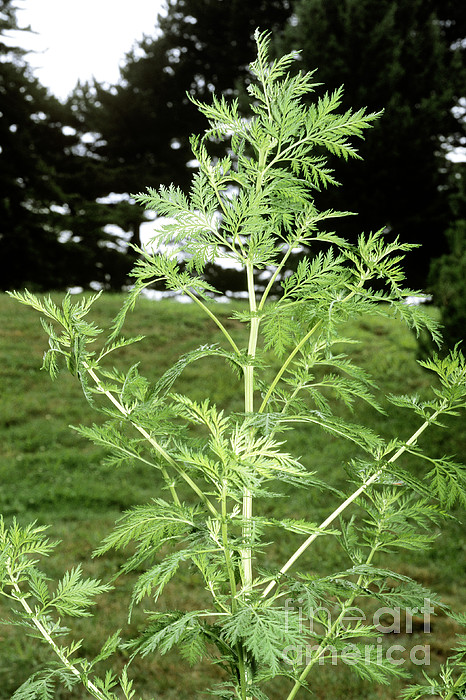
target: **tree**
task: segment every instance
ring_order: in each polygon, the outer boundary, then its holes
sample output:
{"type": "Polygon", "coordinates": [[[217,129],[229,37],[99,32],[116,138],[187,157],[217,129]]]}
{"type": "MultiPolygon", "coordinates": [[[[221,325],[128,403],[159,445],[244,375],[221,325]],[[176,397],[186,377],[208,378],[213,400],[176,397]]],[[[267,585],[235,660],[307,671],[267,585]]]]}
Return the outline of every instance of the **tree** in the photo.
{"type": "Polygon", "coordinates": [[[1,0],[0,7],[0,87],[2,118],[0,124],[0,190],[0,288],[8,289],[26,286],[39,290],[64,288],[76,285],[87,287],[93,281],[110,288],[121,288],[131,263],[121,253],[113,235],[106,228],[115,216],[104,211],[104,205],[96,201],[100,193],[97,188],[102,180],[102,164],[89,156],[77,130],[72,112],[49,93],[32,74],[24,58],[25,51],[11,46],[12,40],[1,40],[10,32],[19,30],[16,18],[16,9],[12,0],[1,0]]]}
{"type": "Polygon", "coordinates": [[[326,90],[332,91],[344,83],[343,107],[363,105],[374,111],[385,107],[385,114],[358,149],[364,161],[354,160],[342,167],[335,163],[336,177],[344,186],[337,191],[323,191],[318,198],[320,206],[360,212],[359,217],[349,217],[343,221],[344,234],[353,239],[362,230],[376,230],[385,225],[390,235],[399,235],[402,240],[422,244],[422,249],[410,254],[410,280],[416,284],[425,284],[430,259],[444,252],[447,246],[443,233],[450,226],[451,214],[449,204],[449,162],[446,158],[446,150],[455,147],[465,133],[465,121],[458,120],[453,111],[463,93],[465,82],[465,45],[460,40],[466,37],[466,15],[463,3],[432,0],[301,0],[296,3],[294,19],[285,36],[286,48],[302,48],[301,63],[304,69],[320,68],[315,79],[323,82],[326,90]]]}
{"type": "Polygon", "coordinates": [[[430,273],[431,289],[436,305],[440,306],[443,329],[443,337],[445,344],[445,351],[451,350],[456,343],[466,341],[466,278],[465,274],[466,268],[466,220],[458,220],[454,228],[447,230],[446,234],[450,249],[448,253],[432,261],[430,273]]]}
{"type": "MultiPolygon", "coordinates": [[[[453,185],[454,193],[451,199],[451,203],[453,216],[451,225],[446,232],[448,251],[444,254],[432,260],[428,279],[429,285],[428,290],[432,295],[434,304],[439,308],[443,327],[444,350],[445,354],[459,342],[463,343],[463,349],[466,338],[466,190],[466,178],[464,178],[464,163],[453,165],[453,185]]],[[[421,354],[432,350],[432,344],[423,336],[420,346],[421,354]]]]}

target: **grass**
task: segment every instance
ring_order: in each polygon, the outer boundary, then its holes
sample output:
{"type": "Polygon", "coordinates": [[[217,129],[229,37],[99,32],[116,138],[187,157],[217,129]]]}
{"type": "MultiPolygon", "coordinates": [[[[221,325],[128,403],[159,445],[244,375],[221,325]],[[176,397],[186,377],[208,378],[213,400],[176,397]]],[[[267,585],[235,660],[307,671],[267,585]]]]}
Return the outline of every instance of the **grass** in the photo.
{"type": "MultiPolygon", "coordinates": [[[[42,566],[51,578],[61,577],[66,569],[81,562],[86,574],[107,580],[116,572],[125,555],[116,552],[94,560],[90,555],[124,510],[159,494],[161,486],[157,473],[143,467],[111,469],[102,465],[103,451],[90,444],[69,428],[69,424],[90,424],[98,419],[85,401],[78,383],[65,372],[55,383],[39,369],[46,342],[37,314],[2,295],[0,299],[0,380],[2,388],[0,411],[0,511],[8,521],[15,515],[22,525],[34,520],[50,526],[50,539],[61,539],[61,544],[42,566]]],[[[141,373],[153,381],[184,352],[205,343],[222,342],[222,335],[199,308],[170,301],[154,302],[142,299],[126,323],[125,335],[145,334],[145,341],[121,350],[118,361],[122,369],[139,361],[141,373]]],[[[369,318],[351,325],[345,333],[361,342],[350,351],[386,392],[427,394],[432,377],[416,363],[416,341],[410,332],[394,321],[369,318]]],[[[395,555],[388,564],[437,591],[451,607],[460,610],[465,549],[460,521],[448,520],[429,554],[412,552],[395,555]]],[[[189,670],[176,654],[136,661],[133,667],[138,697],[164,699],[200,696],[210,680],[220,677],[218,666],[206,664],[189,670]]],[[[144,622],[143,610],[138,608],[131,623],[127,624],[127,604],[134,578],[130,576],[117,580],[115,591],[100,598],[95,619],[72,622],[74,638],[85,638],[83,653],[93,655],[106,637],[120,627],[128,637],[144,622]]],[[[47,647],[22,635],[21,628],[0,627],[0,700],[6,700],[25,679],[50,656],[47,647]]],[[[351,447],[318,431],[306,428],[287,434],[290,450],[335,485],[344,484],[345,474],[342,465],[353,453],[351,447]]],[[[199,399],[207,396],[227,410],[242,410],[242,395],[235,375],[226,368],[217,373],[214,359],[189,366],[174,388],[199,399]]],[[[356,677],[348,667],[320,667],[312,683],[316,698],[376,699],[393,700],[403,684],[396,680],[390,688],[372,686],[356,677]]],[[[318,520],[326,516],[335,505],[330,495],[300,492],[256,507],[318,520]]],[[[432,667],[444,660],[457,629],[449,619],[442,615],[434,618],[432,634],[397,635],[396,643],[408,646],[430,643],[432,667]]],[[[356,407],[357,418],[387,436],[408,437],[417,426],[416,417],[397,410],[387,417],[362,404],[356,407]]],[[[191,572],[186,570],[168,588],[159,606],[197,608],[204,594],[191,572]]],[[[310,571],[326,573],[346,564],[341,552],[331,540],[322,536],[300,565],[310,571]]],[[[461,419],[452,419],[450,430],[436,430],[427,435],[432,452],[439,454],[465,454],[465,433],[461,419]]],[[[283,564],[296,541],[282,534],[265,552],[263,565],[283,564]]],[[[107,327],[121,305],[121,296],[106,295],[95,308],[94,320],[107,327]]],[[[231,318],[231,305],[221,307],[222,319],[241,347],[246,343],[245,330],[231,318]]],[[[57,691],[56,698],[88,698],[80,688],[72,692],[57,691]]],[[[268,689],[272,700],[283,698],[285,683],[268,689]]],[[[412,671],[418,675],[425,667],[413,666],[412,671]]],[[[117,661],[122,666],[126,660],[122,654],[117,661]]],[[[150,600],[140,608],[150,608],[150,600]]]]}

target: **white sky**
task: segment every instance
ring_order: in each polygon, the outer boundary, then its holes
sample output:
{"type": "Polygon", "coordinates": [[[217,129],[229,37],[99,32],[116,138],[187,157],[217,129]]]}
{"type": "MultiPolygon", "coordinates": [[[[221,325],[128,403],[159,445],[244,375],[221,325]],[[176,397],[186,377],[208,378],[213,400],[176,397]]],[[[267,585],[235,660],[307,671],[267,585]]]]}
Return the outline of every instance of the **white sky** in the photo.
{"type": "Polygon", "coordinates": [[[142,38],[143,34],[154,36],[156,32],[157,15],[164,10],[165,0],[16,0],[18,26],[31,26],[38,36],[21,33],[15,36],[15,44],[40,52],[28,54],[26,58],[40,82],[59,98],[66,98],[74,87],[78,79],[87,80],[94,76],[99,82],[117,83],[119,76],[119,65],[124,62],[124,57],[136,41],[142,38]]]}

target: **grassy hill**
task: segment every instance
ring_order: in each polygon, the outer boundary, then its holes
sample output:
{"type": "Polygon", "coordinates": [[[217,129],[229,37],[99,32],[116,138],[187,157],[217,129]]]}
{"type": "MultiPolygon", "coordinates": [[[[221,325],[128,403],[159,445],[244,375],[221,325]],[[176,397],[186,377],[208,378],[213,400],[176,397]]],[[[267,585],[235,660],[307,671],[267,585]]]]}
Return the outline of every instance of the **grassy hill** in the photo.
{"type": "MultiPolygon", "coordinates": [[[[68,426],[98,421],[82,394],[79,384],[66,372],[54,382],[39,367],[47,342],[36,313],[1,295],[0,300],[0,483],[0,511],[8,522],[14,515],[23,525],[33,520],[50,526],[50,538],[62,540],[59,548],[43,565],[50,577],[61,577],[66,569],[81,562],[87,574],[108,580],[117,570],[124,556],[113,552],[98,560],[90,555],[124,509],[158,496],[162,487],[157,473],[147,467],[113,469],[102,464],[105,452],[84,440],[68,426]]],[[[145,341],[123,349],[117,358],[122,368],[140,362],[140,372],[153,382],[183,353],[206,343],[222,343],[222,336],[201,309],[169,300],[157,302],[142,299],[127,320],[125,335],[145,334],[145,341]]],[[[416,342],[411,333],[395,321],[367,318],[348,327],[346,334],[360,341],[350,352],[372,375],[383,392],[428,394],[431,376],[416,363],[416,342]]],[[[439,592],[447,603],[459,610],[464,604],[461,595],[464,573],[465,550],[462,523],[449,519],[428,555],[414,552],[393,554],[389,565],[439,592]]],[[[166,700],[200,696],[207,679],[221,673],[215,665],[190,669],[174,654],[134,662],[133,675],[138,678],[136,698],[166,700]]],[[[130,576],[116,580],[116,590],[100,599],[94,620],[71,622],[74,636],[86,639],[82,652],[92,655],[108,634],[121,627],[125,637],[142,624],[144,604],[128,626],[125,615],[133,581],[130,576]]],[[[0,700],[9,698],[21,682],[49,656],[49,650],[37,641],[24,637],[20,628],[4,627],[0,629],[0,700]]],[[[343,463],[353,455],[352,447],[306,426],[289,435],[288,449],[338,487],[346,480],[343,463]]],[[[174,388],[199,399],[207,396],[229,412],[242,409],[242,396],[237,379],[217,359],[207,359],[188,367],[174,388]]],[[[314,683],[316,698],[394,699],[403,683],[396,681],[390,689],[369,686],[345,668],[320,667],[314,683]]],[[[390,418],[363,404],[356,406],[357,419],[386,436],[407,438],[416,427],[416,417],[391,408],[390,418]]],[[[301,493],[274,500],[274,512],[319,520],[335,507],[328,494],[301,493]]],[[[463,420],[452,418],[450,431],[435,429],[427,435],[434,455],[455,454],[464,461],[466,438],[463,420]]],[[[430,644],[432,667],[444,659],[455,630],[453,623],[441,614],[434,621],[427,642],[415,630],[409,644],[430,644]]],[[[186,571],[170,587],[159,605],[165,608],[198,606],[203,594],[191,572],[186,571]]],[[[342,553],[324,537],[305,562],[310,571],[329,572],[342,561],[342,553]]],[[[106,295],[95,308],[94,321],[106,328],[121,306],[122,296],[106,295]]],[[[288,536],[281,536],[264,554],[264,564],[284,563],[291,547],[288,536]]],[[[221,306],[222,319],[240,346],[246,343],[245,329],[231,316],[232,305],[221,306]]],[[[59,698],[88,698],[78,690],[55,696],[59,698]]],[[[272,699],[284,697],[279,684],[269,691],[272,699]]],[[[422,666],[413,669],[416,674],[423,670],[422,666]]]]}

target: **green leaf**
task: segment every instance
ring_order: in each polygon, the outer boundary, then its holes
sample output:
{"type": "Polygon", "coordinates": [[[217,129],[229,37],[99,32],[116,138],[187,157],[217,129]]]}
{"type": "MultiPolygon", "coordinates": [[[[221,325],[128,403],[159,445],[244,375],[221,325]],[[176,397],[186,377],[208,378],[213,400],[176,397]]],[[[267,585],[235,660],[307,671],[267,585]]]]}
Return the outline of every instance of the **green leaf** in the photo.
{"type": "Polygon", "coordinates": [[[242,368],[242,364],[237,355],[227,351],[217,345],[203,345],[198,348],[183,355],[179,359],[174,365],[163,374],[154,386],[151,396],[151,400],[156,397],[163,396],[169,392],[175,382],[189,364],[205,357],[223,357],[232,365],[238,368],[242,368]]]}
{"type": "Polygon", "coordinates": [[[211,611],[202,609],[187,612],[171,611],[149,614],[149,624],[140,637],[126,644],[126,648],[134,650],[133,656],[137,653],[144,657],[158,650],[162,655],[166,653],[176,645],[181,644],[184,648],[193,633],[198,634],[202,633],[199,620],[203,620],[206,615],[210,615],[211,611]]]}
{"type": "Polygon", "coordinates": [[[86,609],[95,604],[94,598],[98,595],[111,590],[111,586],[102,583],[98,580],[92,579],[82,579],[82,569],[80,564],[66,573],[62,579],[58,584],[55,592],[51,598],[50,603],[61,615],[68,615],[76,617],[85,617],[92,614],[86,609]]]}
{"type": "MultiPolygon", "coordinates": [[[[185,548],[170,555],[168,555],[158,564],[150,568],[140,576],[134,587],[130,609],[130,613],[135,604],[139,603],[145,596],[151,596],[156,602],[163,591],[168,582],[173,578],[182,562],[190,557],[185,548]]],[[[128,563],[124,568],[129,568],[128,563]]]]}
{"type": "Polygon", "coordinates": [[[107,638],[101,648],[99,653],[94,657],[90,665],[90,669],[97,664],[113,655],[117,650],[119,646],[121,641],[120,634],[121,630],[117,630],[115,633],[107,638]]]}
{"type": "Polygon", "coordinates": [[[462,464],[458,463],[447,457],[444,457],[439,459],[433,460],[434,466],[425,476],[426,483],[430,485],[433,493],[446,508],[451,509],[457,501],[461,505],[466,505],[466,467],[462,464]]]}
{"type": "MultiPolygon", "coordinates": [[[[117,526],[104,540],[100,547],[94,552],[94,556],[100,556],[111,549],[120,549],[126,547],[130,542],[134,541],[138,543],[138,548],[146,557],[151,556],[168,539],[181,538],[193,529],[196,523],[196,507],[168,503],[162,499],[154,499],[152,503],[134,507],[117,520],[117,526]]],[[[125,568],[132,568],[134,562],[130,559],[125,568]]]]}
{"type": "Polygon", "coordinates": [[[248,604],[244,604],[239,610],[224,621],[222,626],[225,639],[231,645],[241,642],[260,666],[266,666],[274,676],[279,671],[284,649],[287,645],[300,645],[302,641],[301,632],[299,628],[299,617],[297,613],[288,611],[283,608],[261,607],[248,604]]]}

